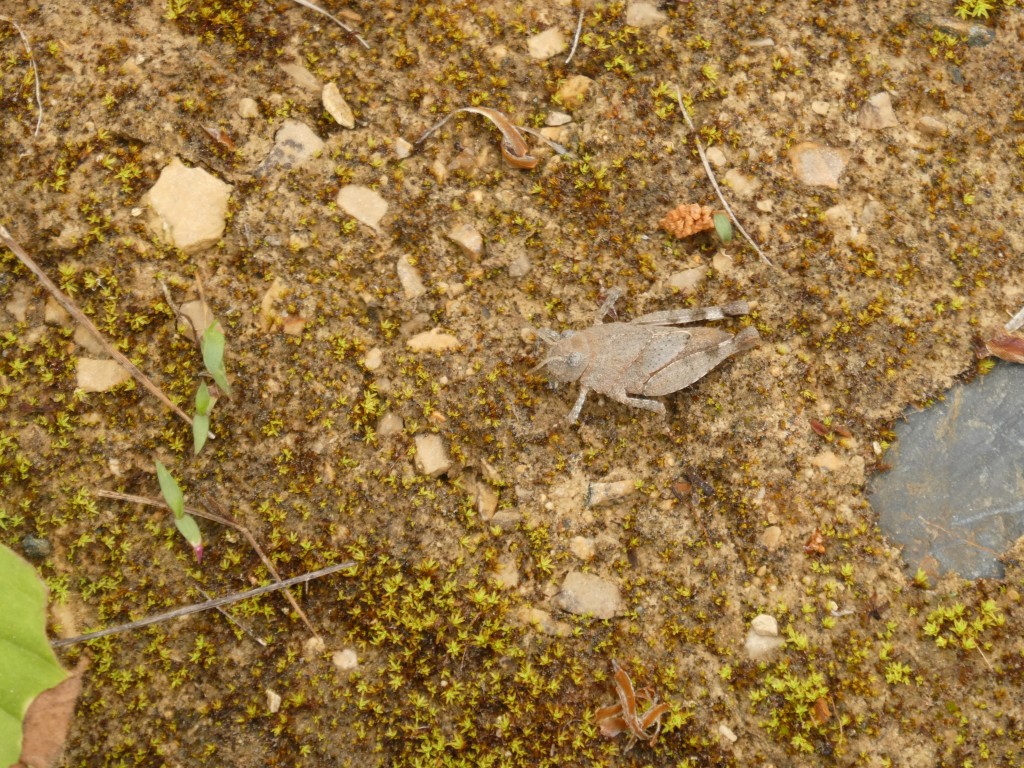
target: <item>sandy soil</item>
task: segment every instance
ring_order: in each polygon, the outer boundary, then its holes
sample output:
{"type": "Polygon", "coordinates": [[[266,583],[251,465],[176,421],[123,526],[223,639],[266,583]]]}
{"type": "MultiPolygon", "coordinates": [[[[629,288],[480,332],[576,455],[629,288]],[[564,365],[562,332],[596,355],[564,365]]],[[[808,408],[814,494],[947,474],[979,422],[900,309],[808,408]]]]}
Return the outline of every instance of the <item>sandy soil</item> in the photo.
{"type": "Polygon", "coordinates": [[[1024,613],[1020,559],[1009,555],[1004,581],[910,580],[863,493],[899,414],[975,371],[974,338],[1023,304],[1024,10],[998,7],[988,20],[960,21],[949,2],[665,3],[630,27],[625,4],[587,5],[578,52],[534,59],[527,40],[554,26],[571,43],[578,13],[570,2],[330,3],[369,42],[369,51],[324,18],[286,2],[59,0],[4,9],[30,37],[42,87],[43,121],[37,136],[33,77],[21,37],[0,20],[0,221],[116,345],[188,410],[201,377],[202,355],[176,327],[173,307],[203,295],[224,326],[234,396],[215,405],[212,443],[193,458],[188,428],[138,385],[77,394],[76,358],[98,356],[8,250],[0,253],[0,537],[20,552],[31,535],[52,548],[36,562],[54,594],[53,634],[67,637],[269,581],[269,572],[240,533],[202,521],[207,555],[199,565],[163,510],[101,498],[99,489],[159,497],[153,462],[159,457],[183,483],[189,505],[215,504],[249,528],[283,577],[354,559],[357,567],[294,591],[321,643],[278,594],[230,608],[235,624],[214,611],[69,648],[63,660],[92,659],[64,765],[900,765],[907,766],[1024,764],[1024,613]],[[534,328],[583,329],[614,287],[624,291],[616,316],[748,299],[752,314],[716,324],[733,332],[752,323],[764,340],[665,402],[666,418],[592,394],[577,426],[564,423],[577,390],[545,386],[534,328]],[[225,234],[215,246],[185,255],[154,234],[143,196],[174,157],[233,185],[225,234]],[[737,215],[772,264],[738,239],[724,246],[709,232],[678,241],[657,222],[679,203],[718,205],[673,97],[681,87],[737,215]],[[404,159],[404,146],[455,107],[490,106],[535,129],[559,111],[572,121],[547,131],[572,157],[529,138],[538,167],[516,170],[501,158],[499,133],[481,116],[459,116],[404,159]],[[615,702],[613,660],[670,707],[655,744],[601,736],[594,711],[615,702]],[[619,615],[603,620],[560,611],[561,583],[570,572],[591,572],[621,592],[619,615]],[[305,163],[259,172],[285,119],[304,122],[326,145],[305,163]],[[833,147],[849,159],[835,189],[796,178],[789,153],[803,141],[833,147]],[[348,183],[373,187],[389,204],[377,231],[339,210],[335,196],[348,183]],[[744,649],[753,619],[763,614],[776,618],[784,645],[760,660],[744,649]],[[438,434],[452,466],[437,478],[416,469],[416,436],[438,434]],[[354,111],[355,128],[343,128],[322,108],[321,86],[332,81],[354,111]],[[449,352],[410,351],[408,339],[435,326],[460,342],[449,352]],[[630,480],[632,492],[598,507],[585,505],[590,482],[630,480]],[[898,125],[866,128],[865,103],[888,91],[898,125]],[[401,257],[416,268],[427,292],[410,299],[395,271],[401,257]],[[461,224],[483,235],[484,253],[469,254],[446,236],[461,224]],[[577,74],[593,80],[578,105],[557,104],[558,91],[577,74]]]}

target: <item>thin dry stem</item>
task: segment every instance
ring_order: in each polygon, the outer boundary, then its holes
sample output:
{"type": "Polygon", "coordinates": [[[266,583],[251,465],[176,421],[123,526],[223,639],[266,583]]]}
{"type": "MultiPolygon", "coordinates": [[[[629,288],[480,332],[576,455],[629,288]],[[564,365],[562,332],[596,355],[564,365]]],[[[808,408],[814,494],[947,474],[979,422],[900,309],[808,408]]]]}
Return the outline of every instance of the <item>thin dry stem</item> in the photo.
{"type": "Polygon", "coordinates": [[[9,23],[16,29],[20,36],[26,49],[34,78],[35,94],[38,111],[38,115],[35,130],[33,135],[38,137],[43,119],[44,112],[41,97],[41,88],[37,65],[36,64],[29,39],[16,21],[4,15],[0,15],[0,19],[9,23]]]}
{"type": "Polygon", "coordinates": [[[334,16],[324,9],[308,0],[292,0],[296,3],[320,14],[326,17],[332,21],[345,31],[351,35],[365,48],[369,50],[370,46],[355,30],[342,22],[334,16]]]}
{"type": "Polygon", "coordinates": [[[78,322],[91,332],[108,354],[124,368],[145,388],[191,427],[192,418],[165,395],[163,391],[123,354],[110,344],[95,325],[54,282],[50,279],[27,253],[11,236],[7,229],[0,225],[0,241],[12,251],[15,255],[39,280],[46,289],[74,318],[78,322]]]}
{"type": "MultiPolygon", "coordinates": [[[[189,514],[206,519],[234,529],[241,533],[249,543],[276,582],[281,584],[280,574],[261,548],[248,528],[234,521],[220,506],[217,502],[211,499],[205,499],[204,504],[217,507],[222,514],[218,514],[196,508],[188,507],[183,508],[189,514]]],[[[162,500],[114,491],[97,489],[92,492],[98,496],[133,503],[151,506],[171,511],[169,506],[162,500]]],[[[311,624],[308,618],[291,593],[286,591],[285,597],[313,635],[320,636],[311,624]]]]}
{"type": "Polygon", "coordinates": [[[235,593],[152,616],[133,622],[69,638],[52,641],[51,646],[55,648],[61,648],[109,635],[131,631],[143,627],[167,621],[179,617],[220,607],[278,590],[305,583],[356,566],[355,561],[347,561],[282,581],[243,592],[235,593]]]}
{"type": "Polygon", "coordinates": [[[585,13],[582,0],[581,1],[579,11],[579,15],[573,41],[570,52],[565,62],[566,66],[570,63],[574,56],[580,39],[583,24],[584,14],[585,13]]]}
{"type": "Polygon", "coordinates": [[[774,266],[755,242],[742,227],[723,194],[715,178],[696,129],[682,101],[681,92],[677,88],[677,100],[681,113],[690,129],[701,160],[707,175],[720,201],[739,231],[755,250],[761,259],[770,266],[774,266]]]}

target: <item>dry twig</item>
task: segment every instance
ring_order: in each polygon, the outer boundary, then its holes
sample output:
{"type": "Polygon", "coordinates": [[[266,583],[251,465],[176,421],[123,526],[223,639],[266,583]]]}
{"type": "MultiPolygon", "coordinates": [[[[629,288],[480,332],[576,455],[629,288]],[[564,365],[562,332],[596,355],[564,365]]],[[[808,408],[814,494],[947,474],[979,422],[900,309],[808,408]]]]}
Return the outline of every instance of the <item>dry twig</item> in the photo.
{"type": "Polygon", "coordinates": [[[55,648],[65,647],[109,635],[125,632],[180,617],[234,603],[274,591],[305,583],[339,571],[354,567],[357,563],[348,561],[272,584],[206,601],[145,618],[137,621],[74,637],[51,641],[51,646],[55,648]]]}
{"type": "Polygon", "coordinates": [[[11,236],[7,229],[0,225],[0,242],[10,249],[21,262],[36,276],[46,289],[74,318],[79,323],[92,333],[108,354],[124,368],[145,388],[191,427],[192,418],[165,395],[163,391],[123,354],[110,344],[95,325],[54,282],[50,279],[27,253],[11,236]]]}
{"type": "Polygon", "coordinates": [[[41,90],[38,69],[35,61],[30,42],[27,36],[18,24],[12,19],[4,15],[0,15],[0,20],[8,22],[16,29],[20,36],[26,49],[34,78],[35,94],[38,110],[38,116],[35,130],[33,135],[38,136],[43,119],[43,107],[41,97],[41,90]]]}
{"type": "MultiPolygon", "coordinates": [[[[274,565],[265,554],[248,528],[234,521],[220,506],[216,501],[206,498],[203,503],[217,508],[221,514],[212,513],[206,510],[200,510],[196,508],[185,507],[185,512],[220,524],[235,529],[243,535],[277,583],[281,583],[281,577],[274,565]]],[[[161,500],[135,495],[101,489],[93,490],[94,495],[106,498],[160,508],[171,511],[169,506],[161,500]]],[[[309,621],[306,615],[290,592],[285,591],[285,597],[313,635],[319,635],[309,621]]]]}
{"type": "Polygon", "coordinates": [[[680,110],[690,130],[707,175],[720,201],[737,228],[758,254],[760,258],[770,266],[774,266],[751,237],[747,233],[739,222],[725,198],[714,176],[699,136],[682,100],[681,93],[677,88],[677,99],[680,110]]]}

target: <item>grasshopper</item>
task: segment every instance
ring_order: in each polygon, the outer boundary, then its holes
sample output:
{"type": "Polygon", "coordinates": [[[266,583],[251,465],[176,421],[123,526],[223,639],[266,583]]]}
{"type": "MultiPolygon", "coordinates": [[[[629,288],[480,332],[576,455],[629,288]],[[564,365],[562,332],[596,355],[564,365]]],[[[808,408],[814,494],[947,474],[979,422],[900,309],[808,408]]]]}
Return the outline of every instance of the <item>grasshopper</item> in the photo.
{"type": "Polygon", "coordinates": [[[663,414],[666,408],[661,402],[647,398],[660,397],[683,389],[701,378],[731,355],[756,346],[760,334],[751,326],[734,336],[717,328],[699,327],[684,329],[673,327],[703,320],[716,320],[749,313],[749,305],[744,300],[713,307],[670,310],[646,314],[627,322],[602,323],[601,318],[618,296],[614,292],[603,307],[596,324],[582,331],[557,332],[547,328],[538,330],[538,336],[550,346],[547,356],[534,370],[546,367],[549,378],[555,382],[580,382],[580,393],[567,418],[571,424],[578,419],[589,391],[595,391],[621,403],[663,414]]]}

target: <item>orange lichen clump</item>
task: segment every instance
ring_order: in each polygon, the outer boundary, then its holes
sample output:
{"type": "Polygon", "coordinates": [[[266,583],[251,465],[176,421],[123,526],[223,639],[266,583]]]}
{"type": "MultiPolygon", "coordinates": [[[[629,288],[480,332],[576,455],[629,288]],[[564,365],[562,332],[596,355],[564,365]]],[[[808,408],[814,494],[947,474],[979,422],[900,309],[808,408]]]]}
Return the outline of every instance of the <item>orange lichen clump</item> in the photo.
{"type": "Polygon", "coordinates": [[[670,211],[660,222],[660,227],[674,236],[681,239],[696,233],[714,228],[714,211],[711,207],[694,204],[683,204],[670,211]]]}

